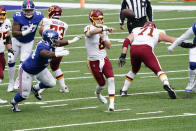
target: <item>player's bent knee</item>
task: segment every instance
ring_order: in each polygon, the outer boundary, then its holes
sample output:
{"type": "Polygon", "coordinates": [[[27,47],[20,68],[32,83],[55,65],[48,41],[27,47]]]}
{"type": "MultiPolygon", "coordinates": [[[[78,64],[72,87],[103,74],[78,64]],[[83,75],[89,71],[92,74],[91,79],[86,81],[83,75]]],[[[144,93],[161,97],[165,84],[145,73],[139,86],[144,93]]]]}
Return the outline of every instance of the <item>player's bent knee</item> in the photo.
{"type": "Polygon", "coordinates": [[[48,84],[47,82],[47,86],[52,87],[56,86],[56,80],[51,80],[48,84]]]}

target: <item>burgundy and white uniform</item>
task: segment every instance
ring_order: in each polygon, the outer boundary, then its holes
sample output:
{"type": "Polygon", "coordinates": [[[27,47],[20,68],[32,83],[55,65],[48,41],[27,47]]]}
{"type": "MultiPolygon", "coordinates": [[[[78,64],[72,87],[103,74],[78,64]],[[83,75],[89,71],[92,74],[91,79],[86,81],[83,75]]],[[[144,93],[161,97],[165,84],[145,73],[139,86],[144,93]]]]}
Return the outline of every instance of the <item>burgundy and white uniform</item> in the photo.
{"type": "Polygon", "coordinates": [[[130,51],[131,59],[132,70],[135,74],[139,71],[142,62],[148,67],[156,74],[161,71],[162,71],[161,67],[158,60],[153,51],[154,47],[157,45],[159,38],[159,33],[166,33],[162,30],[161,30],[154,28],[149,27],[145,28],[141,27],[137,27],[139,28],[136,28],[132,31],[134,35],[134,38],[131,47],[130,51]]]}
{"type": "MultiPolygon", "coordinates": [[[[87,50],[87,54],[88,64],[89,68],[97,82],[99,86],[101,86],[105,85],[105,80],[103,75],[105,75],[106,78],[114,77],[112,65],[107,56],[104,44],[101,38],[100,39],[100,34],[95,34],[89,37],[85,36],[85,45],[87,50]]],[[[93,25],[89,25],[84,28],[84,31],[85,35],[88,31],[93,30],[96,28],[98,28],[93,25]]],[[[109,40],[108,35],[106,39],[109,40]]],[[[106,31],[105,33],[107,33],[106,31]]]]}
{"type": "Polygon", "coordinates": [[[9,32],[11,27],[11,23],[9,19],[6,19],[2,25],[0,27],[0,79],[3,79],[4,77],[3,71],[4,71],[5,66],[6,62],[4,54],[5,47],[4,43],[5,41],[5,37],[6,37],[8,32],[9,32]]]}
{"type": "MultiPolygon", "coordinates": [[[[63,39],[64,36],[68,28],[68,25],[64,22],[60,20],[56,19],[48,18],[43,18],[43,20],[41,21],[43,21],[42,25],[44,25],[44,30],[47,29],[52,29],[56,31],[59,35],[59,38],[62,39],[63,39]]],[[[56,57],[55,59],[54,57],[50,63],[50,66],[53,71],[57,70],[59,67],[61,61],[63,57],[56,57]]],[[[64,49],[64,47],[58,47],[54,50],[59,51],[64,49]]]]}

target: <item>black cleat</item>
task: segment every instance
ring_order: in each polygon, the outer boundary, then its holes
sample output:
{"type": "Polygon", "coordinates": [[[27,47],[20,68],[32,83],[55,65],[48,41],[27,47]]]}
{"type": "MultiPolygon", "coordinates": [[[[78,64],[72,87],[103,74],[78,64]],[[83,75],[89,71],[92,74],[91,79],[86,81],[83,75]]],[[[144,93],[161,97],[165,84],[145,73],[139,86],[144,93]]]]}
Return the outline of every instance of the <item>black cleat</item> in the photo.
{"type": "Polygon", "coordinates": [[[18,103],[14,103],[11,99],[10,104],[13,112],[21,112],[21,111],[18,107],[18,103]]]}
{"type": "Polygon", "coordinates": [[[124,91],[120,90],[120,95],[123,96],[128,96],[127,91],[124,91]]]}
{"type": "Polygon", "coordinates": [[[168,85],[163,85],[163,88],[167,91],[169,96],[170,96],[171,99],[176,99],[176,95],[174,90],[168,85]]]}
{"type": "Polygon", "coordinates": [[[35,97],[39,100],[43,99],[42,98],[40,94],[37,92],[40,90],[37,90],[33,87],[35,86],[32,86],[31,90],[35,97]]]}

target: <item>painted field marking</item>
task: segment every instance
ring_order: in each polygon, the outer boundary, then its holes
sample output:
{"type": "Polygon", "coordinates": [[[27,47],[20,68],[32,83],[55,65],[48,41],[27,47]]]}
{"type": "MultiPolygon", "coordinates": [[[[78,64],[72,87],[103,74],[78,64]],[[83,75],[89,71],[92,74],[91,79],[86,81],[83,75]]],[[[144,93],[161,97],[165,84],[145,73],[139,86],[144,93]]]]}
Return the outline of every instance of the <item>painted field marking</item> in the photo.
{"type": "Polygon", "coordinates": [[[140,113],[136,113],[137,115],[146,114],[152,114],[161,113],[165,111],[157,111],[155,112],[146,112],[140,113]]]}
{"type": "MultiPolygon", "coordinates": [[[[53,100],[47,101],[43,101],[43,103],[49,103],[62,102],[75,101],[82,100],[97,99],[97,97],[85,97],[83,98],[79,98],[67,99],[53,100]]],[[[156,91],[154,92],[146,92],[136,93],[128,94],[128,96],[143,95],[155,94],[167,92],[168,91],[156,91]]],[[[184,90],[175,90],[175,92],[184,92],[184,90]]],[[[0,108],[3,107],[7,107],[11,105],[1,105],[0,108]]],[[[30,103],[35,104],[39,104],[35,102],[28,102],[28,105],[30,103]]],[[[20,106],[23,105],[27,105],[25,103],[23,104],[19,104],[20,106]]],[[[115,95],[115,97],[120,97],[118,96],[122,97],[119,95],[115,95]]],[[[105,96],[103,97],[107,97],[109,96],[105,96]]]]}
{"type": "Polygon", "coordinates": [[[146,117],[140,118],[124,119],[119,120],[105,121],[89,122],[83,123],[67,124],[63,125],[59,125],[44,127],[35,128],[23,129],[13,130],[16,131],[24,131],[39,130],[52,129],[57,128],[70,127],[81,126],[90,125],[101,124],[112,123],[127,122],[133,121],[148,120],[162,119],[167,118],[172,118],[183,117],[192,116],[196,116],[196,114],[192,113],[183,113],[185,114],[173,115],[162,116],[152,117],[146,117]]]}
{"type": "MultiPolygon", "coordinates": [[[[114,112],[115,112],[128,111],[132,109],[117,109],[119,110],[114,110],[114,112]]],[[[112,112],[110,111],[103,111],[106,112],[112,112]]]]}
{"type": "Polygon", "coordinates": [[[40,108],[45,108],[58,107],[63,106],[67,106],[69,104],[59,104],[57,105],[44,106],[40,106],[40,108]]]}
{"type": "Polygon", "coordinates": [[[88,107],[76,108],[70,110],[81,110],[90,109],[94,109],[98,107],[96,106],[92,107],[88,107]]]}

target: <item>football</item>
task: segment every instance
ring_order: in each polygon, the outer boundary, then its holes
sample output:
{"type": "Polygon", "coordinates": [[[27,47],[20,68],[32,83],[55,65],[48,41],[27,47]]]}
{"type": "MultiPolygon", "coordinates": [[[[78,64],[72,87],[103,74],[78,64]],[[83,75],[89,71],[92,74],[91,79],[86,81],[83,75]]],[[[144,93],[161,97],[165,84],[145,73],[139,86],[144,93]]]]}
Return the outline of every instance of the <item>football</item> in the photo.
{"type": "Polygon", "coordinates": [[[126,18],[130,18],[128,19],[132,18],[135,18],[135,15],[133,11],[129,9],[124,9],[121,11],[122,15],[126,18]]]}

